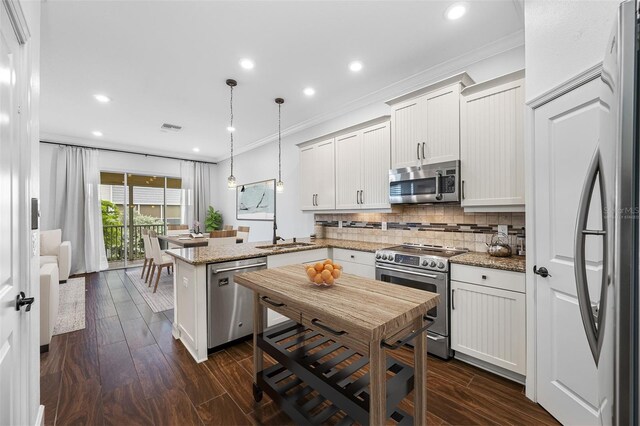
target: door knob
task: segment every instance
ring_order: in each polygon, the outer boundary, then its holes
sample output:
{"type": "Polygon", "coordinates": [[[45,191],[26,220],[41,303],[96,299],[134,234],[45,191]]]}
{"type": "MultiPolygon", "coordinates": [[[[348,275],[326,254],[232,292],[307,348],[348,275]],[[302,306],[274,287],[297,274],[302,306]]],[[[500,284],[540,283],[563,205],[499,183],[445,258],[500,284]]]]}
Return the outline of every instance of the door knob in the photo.
{"type": "Polygon", "coordinates": [[[537,265],[534,265],[533,270],[534,273],[544,278],[548,277],[552,277],[551,276],[548,271],[545,267],[537,268],[537,265]]]}
{"type": "Polygon", "coordinates": [[[31,311],[31,306],[33,303],[35,299],[32,297],[29,298],[25,297],[25,293],[24,292],[20,292],[16,297],[16,309],[18,312],[21,308],[21,307],[26,305],[27,306],[25,310],[27,312],[31,311]]]}

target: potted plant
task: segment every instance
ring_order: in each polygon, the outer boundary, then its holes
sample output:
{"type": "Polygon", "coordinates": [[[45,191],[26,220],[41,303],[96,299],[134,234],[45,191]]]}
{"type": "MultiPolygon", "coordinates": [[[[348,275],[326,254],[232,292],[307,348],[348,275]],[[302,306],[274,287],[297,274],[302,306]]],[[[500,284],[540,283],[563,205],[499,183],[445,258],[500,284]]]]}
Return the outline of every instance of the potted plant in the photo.
{"type": "Polygon", "coordinates": [[[222,215],[220,211],[216,210],[211,206],[209,206],[205,220],[205,229],[207,233],[212,231],[221,229],[222,225],[222,215]]]}

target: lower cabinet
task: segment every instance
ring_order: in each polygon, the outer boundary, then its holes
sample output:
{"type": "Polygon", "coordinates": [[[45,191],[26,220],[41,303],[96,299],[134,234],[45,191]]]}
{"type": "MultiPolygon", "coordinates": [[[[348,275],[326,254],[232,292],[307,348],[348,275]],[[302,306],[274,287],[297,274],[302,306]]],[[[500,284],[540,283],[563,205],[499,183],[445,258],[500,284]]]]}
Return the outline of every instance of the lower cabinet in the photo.
{"type": "Polygon", "coordinates": [[[520,289],[524,287],[524,274],[515,272],[497,271],[489,269],[464,266],[462,273],[456,274],[456,268],[461,268],[461,265],[453,265],[451,287],[451,329],[452,347],[455,351],[521,375],[526,375],[526,334],[525,293],[510,288],[520,289]],[[473,270],[477,270],[479,278],[496,285],[495,287],[476,282],[464,282],[455,280],[456,277],[474,277],[473,270]],[[513,273],[511,283],[506,279],[513,273]],[[492,273],[498,276],[493,280],[492,273]]]}
{"type": "Polygon", "coordinates": [[[359,276],[370,279],[375,279],[375,253],[335,248],[333,250],[333,260],[343,266],[343,272],[346,273],[359,276]]]}

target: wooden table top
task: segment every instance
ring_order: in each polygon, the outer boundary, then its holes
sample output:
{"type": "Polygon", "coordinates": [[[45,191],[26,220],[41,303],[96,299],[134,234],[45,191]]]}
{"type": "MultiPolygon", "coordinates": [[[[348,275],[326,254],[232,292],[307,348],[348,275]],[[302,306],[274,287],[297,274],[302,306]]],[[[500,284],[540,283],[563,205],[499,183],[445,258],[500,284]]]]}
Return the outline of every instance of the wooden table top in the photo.
{"type": "Polygon", "coordinates": [[[237,283],[285,304],[292,309],[299,309],[305,315],[318,317],[329,323],[358,330],[358,334],[373,340],[384,336],[409,324],[439,303],[439,294],[433,293],[347,274],[343,274],[332,287],[319,287],[309,282],[303,265],[291,265],[283,267],[234,275],[237,283]]]}
{"type": "Polygon", "coordinates": [[[158,235],[158,239],[177,245],[183,247],[203,247],[208,245],[209,237],[196,238],[180,239],[182,238],[186,238],[186,233],[184,237],[177,235],[158,235]]]}

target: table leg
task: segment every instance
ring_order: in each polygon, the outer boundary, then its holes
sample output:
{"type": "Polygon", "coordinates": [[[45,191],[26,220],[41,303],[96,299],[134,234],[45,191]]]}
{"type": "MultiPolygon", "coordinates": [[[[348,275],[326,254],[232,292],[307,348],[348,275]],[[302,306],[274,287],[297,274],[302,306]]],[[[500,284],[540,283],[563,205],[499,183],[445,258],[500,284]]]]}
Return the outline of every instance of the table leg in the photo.
{"type": "Polygon", "coordinates": [[[263,350],[258,345],[258,335],[264,331],[266,310],[260,302],[260,299],[258,293],[254,291],[253,334],[253,366],[254,372],[253,395],[256,402],[259,402],[262,398],[262,390],[258,387],[257,382],[258,375],[263,369],[263,350]]]}
{"type": "MultiPolygon", "coordinates": [[[[417,336],[414,341],[414,417],[414,424],[419,425],[427,425],[427,332],[425,331],[417,336]]],[[[421,317],[416,320],[416,329],[423,327],[423,319],[421,317]]]]}
{"type": "Polygon", "coordinates": [[[386,355],[385,350],[381,345],[381,341],[376,340],[370,343],[369,352],[369,356],[370,362],[369,366],[370,380],[370,393],[369,424],[375,426],[385,424],[386,420],[386,355]]]}

